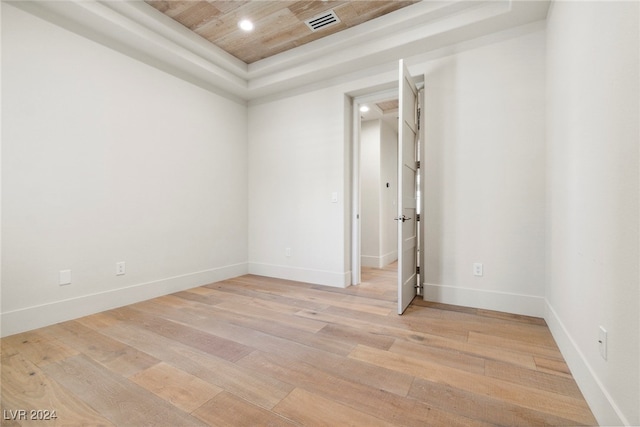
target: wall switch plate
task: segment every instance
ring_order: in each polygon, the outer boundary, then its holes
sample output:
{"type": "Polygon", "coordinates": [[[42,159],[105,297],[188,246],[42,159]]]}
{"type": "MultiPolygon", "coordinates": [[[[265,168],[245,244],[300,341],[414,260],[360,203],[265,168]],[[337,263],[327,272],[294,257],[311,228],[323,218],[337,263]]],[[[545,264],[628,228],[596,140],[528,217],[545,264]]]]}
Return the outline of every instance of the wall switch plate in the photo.
{"type": "Polygon", "coordinates": [[[67,285],[71,284],[71,270],[62,270],[60,271],[59,272],[59,284],[60,286],[67,285]]]}
{"type": "Polygon", "coordinates": [[[116,275],[124,275],[126,272],[126,267],[125,262],[117,262],[116,265],[116,275]]]}
{"type": "Polygon", "coordinates": [[[474,263],[473,266],[473,272],[474,276],[483,276],[483,264],[481,263],[474,263]]]}
{"type": "Polygon", "coordinates": [[[599,349],[601,356],[604,360],[607,360],[607,336],[608,334],[605,328],[601,326],[599,328],[599,337],[598,341],[599,345],[599,349]]]}
{"type": "Polygon", "coordinates": [[[337,192],[333,192],[332,194],[331,192],[331,202],[333,203],[337,203],[338,201],[338,194],[337,192]]]}
{"type": "Polygon", "coordinates": [[[291,248],[285,248],[285,256],[287,257],[291,257],[291,248]]]}

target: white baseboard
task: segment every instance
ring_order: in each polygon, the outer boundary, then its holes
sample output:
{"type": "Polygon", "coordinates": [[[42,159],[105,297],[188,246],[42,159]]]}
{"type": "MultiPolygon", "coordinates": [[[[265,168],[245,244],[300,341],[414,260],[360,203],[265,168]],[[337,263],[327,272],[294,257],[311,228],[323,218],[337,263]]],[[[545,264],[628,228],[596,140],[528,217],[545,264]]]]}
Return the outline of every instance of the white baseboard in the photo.
{"type": "Polygon", "coordinates": [[[25,308],[3,313],[1,317],[1,336],[7,336],[26,331],[81,317],[122,306],[215,282],[247,274],[248,270],[247,262],[193,273],[192,273],[97,293],[25,308]]]}
{"type": "Polygon", "coordinates": [[[351,277],[350,272],[335,272],[309,269],[287,266],[259,263],[249,263],[249,273],[252,274],[282,279],[321,285],[344,288],[350,285],[351,277]]]}
{"type": "Polygon", "coordinates": [[[544,318],[571,372],[583,395],[599,424],[604,426],[631,425],[619,409],[600,381],[592,368],[551,305],[545,300],[546,313],[544,318]]]}
{"type": "Polygon", "coordinates": [[[361,255],[361,266],[366,267],[378,268],[382,268],[390,264],[398,259],[397,252],[398,251],[394,251],[387,254],[380,256],[375,256],[361,255]]]}
{"type": "Polygon", "coordinates": [[[543,297],[494,291],[473,289],[431,284],[423,284],[424,298],[429,301],[455,305],[471,307],[537,317],[543,317],[545,313],[545,306],[543,297]]]}
{"type": "Polygon", "coordinates": [[[398,260],[398,254],[397,250],[386,254],[381,257],[381,263],[380,268],[382,268],[398,260]]]}

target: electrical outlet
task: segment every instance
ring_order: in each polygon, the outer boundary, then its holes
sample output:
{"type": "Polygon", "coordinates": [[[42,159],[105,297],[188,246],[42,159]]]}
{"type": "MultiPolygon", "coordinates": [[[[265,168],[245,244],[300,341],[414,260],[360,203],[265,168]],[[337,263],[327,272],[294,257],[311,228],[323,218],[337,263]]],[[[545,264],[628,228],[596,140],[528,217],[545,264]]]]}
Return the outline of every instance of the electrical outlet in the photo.
{"type": "Polygon", "coordinates": [[[291,257],[291,248],[285,248],[285,256],[287,257],[291,257]]]}
{"type": "Polygon", "coordinates": [[[481,263],[474,263],[473,266],[473,272],[474,276],[483,276],[483,264],[481,263]]]}
{"type": "Polygon", "coordinates": [[[71,284],[71,270],[63,270],[59,271],[59,285],[62,286],[71,284]]]}
{"type": "Polygon", "coordinates": [[[598,341],[599,345],[599,349],[601,356],[604,360],[607,360],[607,336],[608,334],[606,330],[603,326],[599,326],[599,336],[598,341]]]}
{"type": "Polygon", "coordinates": [[[117,262],[116,265],[116,275],[124,275],[126,272],[126,267],[125,262],[117,262]]]}

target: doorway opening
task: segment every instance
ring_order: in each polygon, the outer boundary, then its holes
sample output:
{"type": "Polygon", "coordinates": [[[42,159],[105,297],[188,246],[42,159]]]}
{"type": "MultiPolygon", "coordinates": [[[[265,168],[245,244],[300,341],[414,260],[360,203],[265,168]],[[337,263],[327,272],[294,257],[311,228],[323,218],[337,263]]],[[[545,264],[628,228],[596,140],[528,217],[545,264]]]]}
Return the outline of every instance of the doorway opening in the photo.
{"type": "Polygon", "coordinates": [[[352,284],[371,284],[392,297],[396,296],[398,255],[397,250],[397,224],[394,220],[397,214],[398,168],[397,152],[398,148],[398,95],[397,88],[354,98],[353,130],[354,155],[354,179],[353,194],[354,218],[353,225],[352,284]]]}
{"type": "Polygon", "coordinates": [[[353,98],[352,135],[353,150],[352,157],[352,217],[351,284],[361,284],[364,268],[371,266],[379,268],[393,263],[392,257],[397,259],[396,275],[398,314],[402,314],[417,295],[421,295],[421,277],[420,270],[422,254],[420,250],[420,235],[424,232],[420,218],[421,191],[420,168],[423,154],[420,149],[422,139],[421,110],[423,92],[418,87],[416,79],[411,76],[404,60],[399,60],[398,85],[395,89],[353,98]],[[373,155],[380,164],[370,168],[366,146],[369,133],[380,136],[383,123],[380,119],[370,125],[363,114],[373,110],[372,103],[378,112],[383,112],[383,106],[389,105],[398,106],[390,120],[398,125],[391,140],[395,142],[395,163],[389,150],[389,160],[396,165],[395,172],[391,169],[385,172],[381,153],[386,153],[385,144],[379,141],[379,136],[374,137],[373,155]],[[397,228],[396,237],[397,246],[394,255],[392,249],[385,253],[384,239],[394,234],[386,232],[388,223],[394,224],[397,228]],[[369,203],[367,193],[369,185],[373,190],[374,218],[366,218],[369,203]],[[368,240],[376,241],[374,255],[368,255],[368,240]],[[380,219],[387,212],[393,213],[388,219],[380,219]],[[368,184],[367,172],[375,178],[368,184]],[[385,194],[383,187],[389,191],[385,194]]]}

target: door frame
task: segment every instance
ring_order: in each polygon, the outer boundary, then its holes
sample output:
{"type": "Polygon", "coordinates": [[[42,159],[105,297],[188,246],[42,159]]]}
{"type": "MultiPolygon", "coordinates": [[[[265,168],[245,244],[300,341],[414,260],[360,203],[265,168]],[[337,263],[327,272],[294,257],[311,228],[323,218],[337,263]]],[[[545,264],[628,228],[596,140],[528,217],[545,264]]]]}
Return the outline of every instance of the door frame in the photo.
{"type": "MultiPolygon", "coordinates": [[[[361,283],[361,225],[359,216],[361,211],[360,178],[360,113],[359,109],[362,104],[392,99],[399,99],[399,89],[397,80],[387,84],[359,90],[362,95],[355,96],[346,94],[350,99],[352,108],[351,117],[351,202],[350,216],[351,236],[350,254],[351,272],[350,285],[357,285],[361,283]],[[379,89],[386,86],[388,89],[379,89]]],[[[425,74],[419,74],[412,77],[418,89],[422,107],[422,113],[420,117],[420,135],[422,146],[420,158],[424,171],[425,123],[424,104],[425,74]]],[[[424,267],[424,247],[425,243],[424,220],[419,223],[418,238],[421,242],[422,247],[418,255],[420,265],[424,267]]],[[[424,179],[420,179],[420,186],[421,197],[419,203],[421,204],[420,211],[424,213],[424,179]]],[[[419,277],[418,296],[421,296],[424,279],[423,273],[419,277]]]]}

